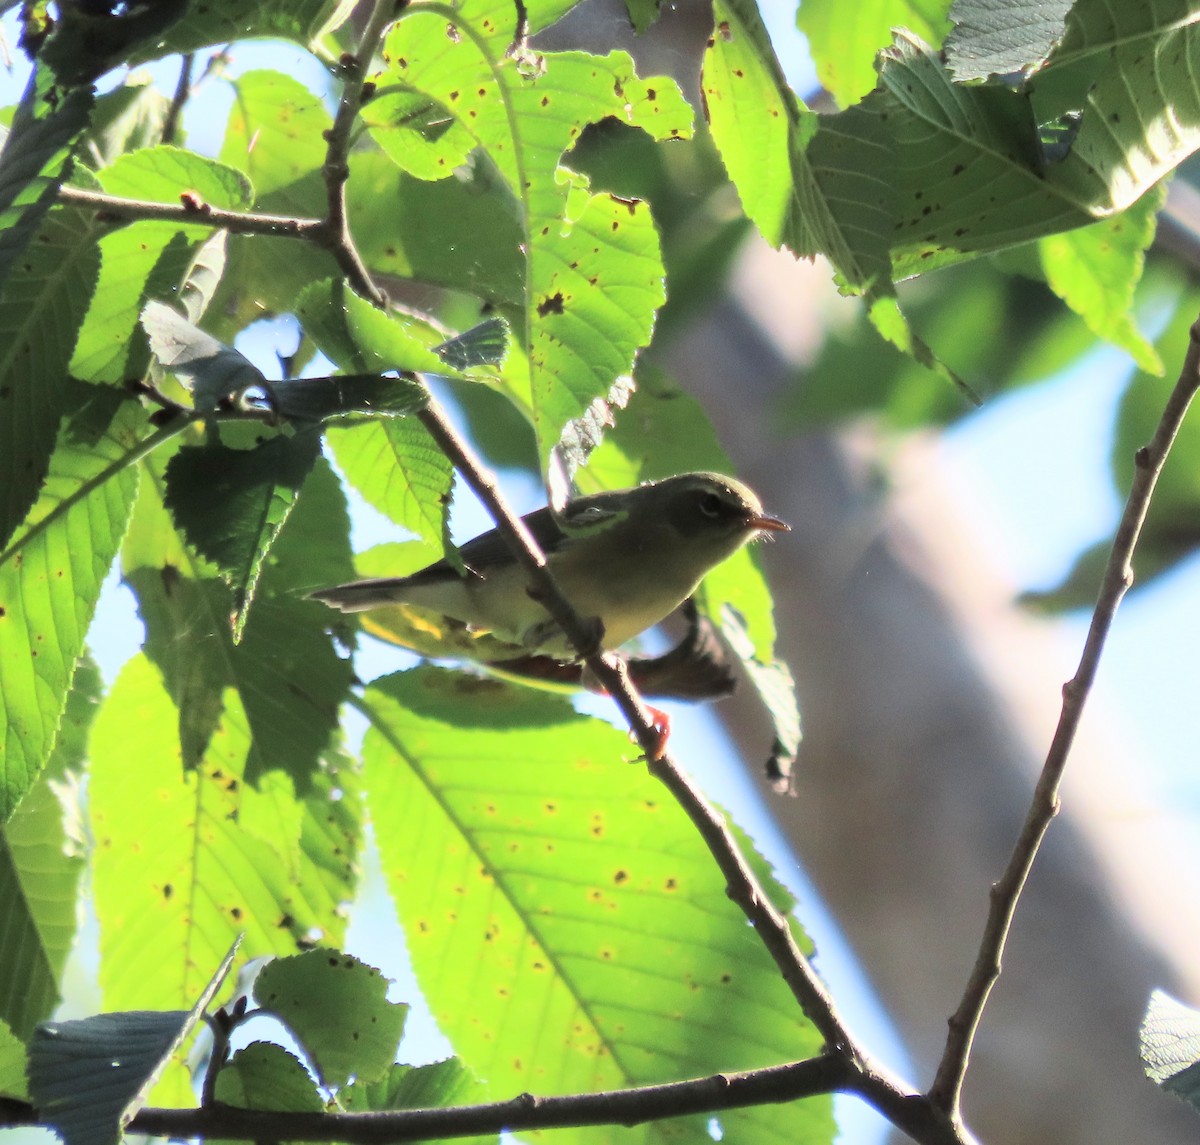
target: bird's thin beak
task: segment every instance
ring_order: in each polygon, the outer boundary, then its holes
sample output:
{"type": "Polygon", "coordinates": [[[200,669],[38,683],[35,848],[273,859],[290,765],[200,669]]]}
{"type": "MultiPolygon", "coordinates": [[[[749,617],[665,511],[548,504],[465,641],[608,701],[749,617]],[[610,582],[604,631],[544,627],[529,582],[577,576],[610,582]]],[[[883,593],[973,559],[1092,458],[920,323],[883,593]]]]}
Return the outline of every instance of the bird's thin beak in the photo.
{"type": "Polygon", "coordinates": [[[748,524],[752,527],[761,530],[775,532],[790,531],[790,526],[782,520],[771,516],[761,515],[757,515],[750,518],[748,524]]]}

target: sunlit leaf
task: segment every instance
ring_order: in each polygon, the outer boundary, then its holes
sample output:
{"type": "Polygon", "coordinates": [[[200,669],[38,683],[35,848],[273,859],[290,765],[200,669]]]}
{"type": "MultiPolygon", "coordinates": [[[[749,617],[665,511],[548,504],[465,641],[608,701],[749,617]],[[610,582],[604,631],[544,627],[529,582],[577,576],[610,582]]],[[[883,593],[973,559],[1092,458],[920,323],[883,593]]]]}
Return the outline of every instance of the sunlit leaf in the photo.
{"type": "Polygon", "coordinates": [[[77,927],[76,897],[83,868],[82,848],[84,844],[76,825],[67,826],[67,814],[78,815],[77,772],[83,761],[86,735],[100,695],[100,679],[96,667],[85,657],[77,670],[62,719],[54,753],[37,781],[0,832],[0,962],[8,969],[0,984],[0,1018],[25,1039],[38,1021],[48,1018],[60,997],[60,984],[66,960],[74,941],[77,927]]]}
{"type": "MultiPolygon", "coordinates": [[[[796,23],[806,38],[821,85],[845,108],[874,88],[878,78],[874,64],[876,53],[891,43],[893,28],[904,26],[934,45],[940,43],[950,26],[946,14],[947,0],[865,0],[850,7],[835,0],[806,0],[797,10],[796,23]]],[[[1009,0],[1004,0],[1010,9],[1017,7],[1009,0]]]]}
{"type": "Polygon", "coordinates": [[[241,1108],[304,1112],[322,1112],[325,1104],[311,1075],[298,1058],[277,1044],[259,1041],[238,1050],[218,1075],[214,1097],[218,1101],[241,1108]]]}
{"type": "Polygon", "coordinates": [[[558,165],[583,125],[611,116],[651,132],[657,139],[684,138],[691,133],[691,115],[674,82],[663,77],[640,80],[623,52],[601,57],[577,53],[539,54],[536,71],[525,70],[478,31],[484,10],[466,5],[449,35],[443,13],[409,8],[387,40],[388,65],[377,82],[427,94],[454,115],[489,156],[520,206],[528,266],[525,284],[523,340],[529,351],[526,377],[513,383],[527,391],[544,462],[566,422],[579,416],[631,366],[637,349],[649,338],[655,312],[664,299],[658,239],[645,204],[590,193],[586,179],[558,165]]]}
{"type": "MultiPolygon", "coordinates": [[[[566,703],[542,693],[429,668],[377,680],[364,697],[372,723],[364,744],[369,799],[388,885],[406,929],[414,967],[436,1019],[464,1061],[498,1095],[526,1090],[555,1093],[647,1083],[787,1060],[817,1051],[821,1038],[799,1019],[777,969],[726,895],[724,881],[686,817],[644,770],[625,763],[635,751],[622,731],[574,713],[566,703]]],[[[829,1103],[821,1100],[722,1115],[726,1134],[761,1141],[794,1141],[831,1128],[829,1103]]],[[[704,1118],[631,1130],[633,1141],[708,1140],[704,1118]]],[[[784,908],[789,902],[771,881],[768,890],[784,908]]],[[[564,1129],[564,1140],[587,1140],[564,1129]]]]}
{"type": "MultiPolygon", "coordinates": [[[[136,470],[126,468],[86,496],[0,567],[0,686],[5,702],[0,707],[0,820],[7,819],[46,761],[103,582],[124,532],[137,484],[136,470]]],[[[22,527],[27,530],[52,513],[61,502],[130,451],[145,429],[145,414],[135,403],[119,402],[115,393],[80,387],[86,400],[62,427],[40,498],[22,527]]]]}
{"type": "Polygon", "coordinates": [[[16,1036],[4,1021],[0,1019],[0,1097],[7,1097],[17,1100],[25,1100],[29,1098],[26,1080],[27,1053],[24,1042],[16,1036]]]}
{"type": "Polygon", "coordinates": [[[270,962],[255,979],[254,998],[258,1005],[280,1018],[309,1054],[323,1083],[336,1089],[355,1075],[367,1081],[378,1081],[394,1061],[408,1006],[387,1001],[388,980],[377,969],[349,955],[328,949],[318,949],[270,962]]]}

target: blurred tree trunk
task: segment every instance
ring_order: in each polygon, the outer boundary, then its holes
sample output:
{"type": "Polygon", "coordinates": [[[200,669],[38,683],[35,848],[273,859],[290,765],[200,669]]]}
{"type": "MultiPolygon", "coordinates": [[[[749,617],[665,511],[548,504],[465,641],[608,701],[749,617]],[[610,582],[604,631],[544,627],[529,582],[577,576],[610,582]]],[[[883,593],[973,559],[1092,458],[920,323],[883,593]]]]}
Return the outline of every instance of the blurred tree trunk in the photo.
{"type": "MultiPolygon", "coordinates": [[[[828,434],[781,439],[771,405],[797,371],[760,323],[773,324],[787,342],[815,311],[802,292],[829,275],[778,256],[766,256],[743,281],[756,289],[745,307],[729,296],[676,341],[665,363],[681,383],[704,401],[739,471],[795,531],[765,552],[776,601],[781,650],[797,675],[805,729],[796,799],[763,795],[858,955],[916,1062],[915,1084],[927,1086],[977,949],[991,885],[1007,861],[1053,728],[1062,683],[1073,673],[1078,652],[1055,658],[997,588],[980,592],[989,576],[969,537],[957,531],[934,481],[903,513],[881,493],[870,439],[859,450],[828,434]],[[1014,677],[1042,704],[1035,713],[996,688],[997,665],[1015,660],[1014,677]]],[[[1089,816],[1099,787],[1134,770],[1108,746],[1100,755],[1077,749],[1068,771],[1065,807],[1033,872],[971,1062],[965,1095],[967,1121],[988,1145],[1121,1145],[1196,1141],[1196,1115],[1145,1080],[1137,1057],[1137,1028],[1151,987],[1183,988],[1186,972],[1200,995],[1195,963],[1200,915],[1185,877],[1196,865],[1174,854],[1182,888],[1174,899],[1161,886],[1172,865],[1147,853],[1140,868],[1110,848],[1109,822],[1089,816]],[[1142,904],[1151,897],[1169,902],[1149,933],[1142,904]],[[1107,777],[1086,769],[1103,755],[1113,763],[1107,777]]],[[[673,73],[697,107],[699,58],[712,26],[707,4],[666,5],[647,37],[633,38],[621,0],[590,0],[539,39],[540,46],[630,50],[644,72],[673,73]]],[[[745,687],[720,709],[753,768],[764,758],[770,738],[762,712],[745,687]]],[[[1169,852],[1171,839],[1151,840],[1169,852]]]]}
{"type": "MultiPolygon", "coordinates": [[[[733,298],[726,297],[672,347],[669,364],[676,377],[705,402],[739,471],[795,531],[764,552],[770,571],[783,654],[796,672],[805,727],[796,799],[764,796],[863,963],[917,1064],[916,1084],[928,1084],[977,948],[991,885],[1004,866],[1022,821],[1075,656],[1049,656],[1032,623],[986,587],[994,579],[952,518],[934,480],[925,483],[934,500],[898,511],[884,494],[863,451],[822,433],[781,439],[771,405],[796,371],[733,298]],[[1020,656],[1025,685],[1046,698],[1035,729],[995,687],[992,655],[1020,656]],[[970,595],[990,613],[986,648],[979,646],[980,617],[963,622],[970,595]],[[934,569],[936,584],[919,574],[934,569]]],[[[1137,1027],[1151,987],[1180,988],[1183,971],[1163,950],[1193,950],[1198,916],[1190,897],[1179,902],[1175,934],[1160,932],[1149,942],[1134,922],[1138,904],[1119,900],[1110,875],[1114,859],[1102,861],[1085,837],[1103,837],[1106,823],[1084,823],[1068,788],[1064,809],[1034,870],[971,1063],[965,1095],[967,1121],[988,1145],[1195,1141],[1195,1114],[1157,1091],[1142,1075],[1137,1054],[1137,1027]]],[[[761,712],[745,687],[722,710],[751,767],[764,757],[770,738],[761,712]]],[[[790,282],[774,281],[754,302],[772,297],[794,317],[805,313],[802,270],[790,282]]],[[[1148,854],[1143,870],[1122,872],[1124,884],[1150,889],[1165,873],[1148,854]]],[[[779,260],[768,255],[750,279],[777,272],[779,260]]]]}

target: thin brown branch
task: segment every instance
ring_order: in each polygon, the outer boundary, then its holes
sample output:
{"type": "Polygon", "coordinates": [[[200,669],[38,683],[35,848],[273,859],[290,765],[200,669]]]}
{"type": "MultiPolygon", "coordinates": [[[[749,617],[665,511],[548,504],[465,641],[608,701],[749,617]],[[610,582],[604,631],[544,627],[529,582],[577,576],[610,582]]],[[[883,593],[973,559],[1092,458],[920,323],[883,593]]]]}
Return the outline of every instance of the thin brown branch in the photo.
{"type": "Polygon", "coordinates": [[[166,144],[175,143],[182,111],[192,91],[192,75],[194,63],[194,52],[182,55],[180,71],[175,91],[164,119],[161,134],[161,143],[166,144]]]}
{"type": "Polygon", "coordinates": [[[320,242],[325,222],[320,219],[224,210],[186,195],[178,204],[121,198],[65,185],[58,190],[58,202],[88,209],[115,219],[168,221],[186,225],[200,225],[242,234],[276,236],[320,242]]]}
{"type": "Polygon", "coordinates": [[[949,1021],[949,1035],[929,1097],[952,1117],[957,1117],[969,1055],[990,992],[1000,974],[1003,952],[1020,896],[1048,827],[1059,807],[1059,786],[1114,616],[1133,579],[1131,562],[1159,475],[1192,400],[1200,386],[1200,319],[1191,327],[1189,344],[1182,370],[1168,400],[1151,442],[1136,453],[1134,478],[1106,566],[1086,641],[1075,676],[1064,687],[1060,717],[1025,821],[1005,871],[991,891],[989,912],[977,957],[959,1007],[949,1021]]]}
{"type": "Polygon", "coordinates": [[[440,1139],[515,1131],[608,1124],[631,1125],[683,1115],[712,1113],[773,1102],[785,1102],[844,1089],[851,1078],[844,1061],[834,1054],[747,1072],[630,1089],[563,1096],[539,1097],[526,1093],[506,1101],[478,1105],[375,1113],[289,1113],[241,1109],[220,1104],[198,1109],[144,1109],[131,1121],[130,1131],[174,1138],[239,1138],[251,1140],[343,1141],[355,1145],[376,1145],[426,1139],[440,1139]]]}
{"type": "Polygon", "coordinates": [[[327,150],[322,172],[325,183],[328,204],[324,236],[326,248],[333,254],[348,282],[355,291],[381,309],[387,308],[387,297],[372,279],[355,246],[347,215],[346,186],[349,176],[348,159],[354,125],[363,104],[365,78],[386,29],[398,10],[395,0],[376,0],[369,15],[355,54],[346,54],[339,60],[343,79],[342,92],[333,124],[326,134],[327,150]]]}

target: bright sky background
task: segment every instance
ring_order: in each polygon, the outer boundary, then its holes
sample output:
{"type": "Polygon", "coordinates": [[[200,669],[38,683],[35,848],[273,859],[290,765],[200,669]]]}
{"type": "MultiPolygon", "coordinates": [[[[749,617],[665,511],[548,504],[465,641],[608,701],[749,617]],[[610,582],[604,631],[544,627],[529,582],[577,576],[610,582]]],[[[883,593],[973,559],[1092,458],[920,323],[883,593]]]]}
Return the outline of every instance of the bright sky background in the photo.
{"type": "MultiPolygon", "coordinates": [[[[995,401],[947,433],[941,450],[951,488],[969,489],[982,526],[978,540],[1019,589],[1049,586],[1059,580],[1083,546],[1109,534],[1119,507],[1109,481],[1107,464],[1113,409],[1125,377],[1125,360],[1115,352],[1104,352],[1075,375],[995,401]]],[[[1116,709],[1145,751],[1143,760],[1166,801],[1200,815],[1200,788],[1193,763],[1194,747],[1181,735],[1180,713],[1192,709],[1197,681],[1193,649],[1200,626],[1200,600],[1194,562],[1125,602],[1104,664],[1096,703],[1116,709]]],[[[730,764],[731,754],[712,750],[725,737],[712,714],[695,707],[680,710],[672,742],[682,760],[696,763],[701,782],[750,832],[801,900],[801,912],[822,950],[821,967],[853,1026],[876,1053],[902,1072],[905,1062],[829,919],[821,913],[811,888],[759,807],[753,791],[730,764]]],[[[411,1001],[415,995],[396,956],[403,943],[376,871],[365,882],[354,925],[347,947],[399,979],[393,995],[411,1001]]],[[[112,582],[105,594],[92,642],[108,678],[135,649],[140,634],[129,595],[112,582]]],[[[233,74],[261,66],[280,67],[321,91],[326,75],[305,53],[289,45],[256,45],[238,50],[233,74]]],[[[189,145],[215,153],[231,96],[225,84],[209,82],[202,115],[188,116],[189,145]]],[[[792,8],[774,3],[773,32],[786,68],[800,91],[812,87],[811,72],[792,24],[792,8]]],[[[878,1138],[879,1119],[856,1102],[842,1103],[846,1140],[862,1145],[878,1138]]],[[[243,347],[270,373],[274,349],[291,350],[292,335],[278,324],[243,347]]],[[[428,1017],[415,1012],[408,1026],[430,1057],[447,1052],[428,1017]]],[[[365,677],[397,667],[394,653],[376,648],[365,653],[365,677]]],[[[359,548],[378,540],[374,518],[364,509],[357,518],[359,548]]],[[[509,490],[523,509],[540,503],[531,482],[509,490]]],[[[482,527],[478,514],[464,508],[460,521],[460,539],[482,527]]],[[[4,103],[14,102],[13,80],[0,77],[4,103]]],[[[1061,622],[1077,632],[1080,647],[1086,618],[1061,622]]],[[[96,1001],[76,999],[72,1009],[87,1010],[96,1001]]],[[[164,88],[171,90],[174,68],[165,71],[164,88]]],[[[12,45],[11,20],[4,21],[12,45]]]]}

